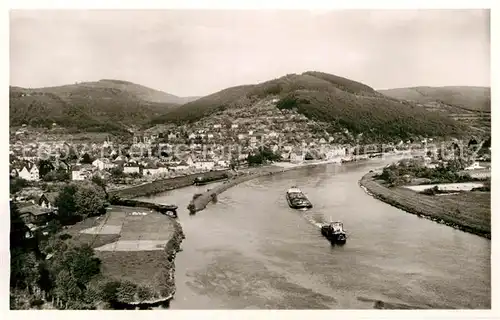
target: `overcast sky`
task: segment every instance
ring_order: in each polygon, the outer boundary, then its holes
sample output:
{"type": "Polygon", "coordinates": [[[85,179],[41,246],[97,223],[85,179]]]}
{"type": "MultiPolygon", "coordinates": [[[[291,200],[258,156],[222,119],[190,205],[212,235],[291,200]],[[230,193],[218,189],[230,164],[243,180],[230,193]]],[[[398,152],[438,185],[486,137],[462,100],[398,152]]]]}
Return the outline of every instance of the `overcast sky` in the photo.
{"type": "Polygon", "coordinates": [[[180,96],[206,95],[231,86],[261,82],[290,73],[299,73],[311,70],[326,72],[356,80],[378,89],[414,86],[433,86],[456,85],[490,86],[490,45],[489,10],[407,10],[403,11],[359,10],[319,12],[299,11],[167,11],[11,11],[10,32],[10,85],[29,87],[42,87],[105,79],[118,79],[134,82],[180,96]]]}

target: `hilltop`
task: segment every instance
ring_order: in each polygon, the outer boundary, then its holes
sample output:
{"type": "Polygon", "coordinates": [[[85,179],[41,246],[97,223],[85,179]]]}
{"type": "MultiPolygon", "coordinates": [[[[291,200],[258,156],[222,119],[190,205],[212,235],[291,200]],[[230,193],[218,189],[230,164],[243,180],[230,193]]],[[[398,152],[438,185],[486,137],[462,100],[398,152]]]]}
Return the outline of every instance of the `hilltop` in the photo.
{"type": "Polygon", "coordinates": [[[258,84],[238,86],[226,89],[171,110],[153,120],[152,124],[172,123],[183,124],[196,122],[212,116],[238,109],[248,109],[263,100],[272,97],[276,99],[275,108],[282,110],[292,110],[305,116],[310,120],[322,123],[326,131],[336,133],[347,131],[354,135],[359,134],[372,141],[378,141],[404,139],[420,136],[458,136],[465,132],[467,127],[444,114],[433,112],[417,107],[415,103],[399,100],[385,95],[362,83],[330,74],[312,71],[299,74],[290,74],[283,77],[258,84]]]}
{"type": "Polygon", "coordinates": [[[124,131],[129,125],[140,125],[164,113],[168,110],[194,98],[182,98],[140,85],[125,81],[106,79],[94,82],[85,82],[62,86],[30,89],[32,88],[10,87],[10,126],[16,126],[24,124],[36,126],[50,127],[54,122],[61,126],[84,131],[124,131]]]}
{"type": "Polygon", "coordinates": [[[433,87],[423,87],[398,88],[383,90],[378,90],[383,94],[397,99],[413,101],[423,104],[431,102],[439,102],[448,105],[472,111],[491,112],[491,89],[487,87],[457,86],[433,87]]]}

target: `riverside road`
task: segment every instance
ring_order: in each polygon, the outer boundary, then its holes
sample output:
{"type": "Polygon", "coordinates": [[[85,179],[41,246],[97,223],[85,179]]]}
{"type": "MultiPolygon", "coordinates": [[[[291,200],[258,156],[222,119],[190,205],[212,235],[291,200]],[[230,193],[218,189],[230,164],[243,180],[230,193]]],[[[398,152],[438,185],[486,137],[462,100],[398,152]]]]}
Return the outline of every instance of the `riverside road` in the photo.
{"type": "Polygon", "coordinates": [[[171,309],[350,309],[368,309],[376,307],[401,308],[490,308],[490,241],[404,212],[372,198],[358,185],[358,181],[367,171],[386,165],[391,160],[371,160],[363,163],[304,168],[275,175],[260,177],[233,187],[218,196],[218,204],[211,204],[204,210],[191,217],[186,208],[194,193],[204,191],[214,185],[183,188],[144,198],[157,203],[174,204],[179,205],[179,220],[187,236],[176,259],[176,292],[171,309]],[[331,220],[342,220],[349,236],[345,247],[333,247],[322,237],[316,223],[331,220]],[[298,185],[314,204],[314,208],[305,212],[289,209],[284,193],[292,185],[298,185]]]}

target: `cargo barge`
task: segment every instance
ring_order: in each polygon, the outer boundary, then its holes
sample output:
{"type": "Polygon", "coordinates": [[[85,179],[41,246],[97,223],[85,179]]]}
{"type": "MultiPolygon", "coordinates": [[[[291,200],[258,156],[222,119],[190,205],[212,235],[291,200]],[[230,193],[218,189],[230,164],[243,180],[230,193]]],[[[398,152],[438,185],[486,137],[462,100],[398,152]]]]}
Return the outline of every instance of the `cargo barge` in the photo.
{"type": "Polygon", "coordinates": [[[218,177],[201,177],[203,176],[196,177],[193,183],[194,185],[199,186],[220,181],[224,181],[228,179],[230,177],[226,174],[223,175],[218,177]]]}
{"type": "Polygon", "coordinates": [[[296,186],[292,186],[286,193],[286,198],[288,203],[291,208],[296,209],[309,209],[313,207],[312,204],[302,191],[297,187],[296,186]]]}

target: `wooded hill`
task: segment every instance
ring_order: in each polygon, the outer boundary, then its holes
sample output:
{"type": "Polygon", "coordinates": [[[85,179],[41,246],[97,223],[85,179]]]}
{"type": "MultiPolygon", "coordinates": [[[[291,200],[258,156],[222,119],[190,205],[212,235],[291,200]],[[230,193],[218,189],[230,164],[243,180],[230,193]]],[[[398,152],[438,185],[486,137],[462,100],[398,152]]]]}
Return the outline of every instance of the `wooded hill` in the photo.
{"type": "Polygon", "coordinates": [[[60,126],[83,131],[103,131],[107,132],[124,131],[128,126],[146,123],[152,119],[185,102],[186,99],[129,82],[117,80],[102,80],[95,82],[86,82],[62,86],[30,89],[17,87],[10,87],[10,126],[17,126],[25,124],[37,127],[51,127],[54,122],[60,126]]]}
{"type": "Polygon", "coordinates": [[[432,112],[417,106],[414,102],[402,101],[385,95],[364,84],[334,75],[320,72],[309,71],[301,74],[290,74],[280,78],[254,85],[239,86],[226,89],[171,110],[153,120],[151,124],[157,124],[169,122],[180,123],[194,122],[221,111],[231,108],[243,108],[265,98],[278,97],[280,101],[275,105],[281,109],[293,109],[313,120],[330,123],[330,132],[339,132],[346,129],[355,134],[361,133],[375,140],[387,140],[404,139],[416,136],[459,136],[467,130],[467,126],[450,118],[447,114],[432,112]]]}

